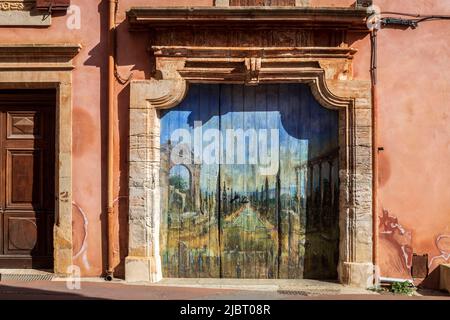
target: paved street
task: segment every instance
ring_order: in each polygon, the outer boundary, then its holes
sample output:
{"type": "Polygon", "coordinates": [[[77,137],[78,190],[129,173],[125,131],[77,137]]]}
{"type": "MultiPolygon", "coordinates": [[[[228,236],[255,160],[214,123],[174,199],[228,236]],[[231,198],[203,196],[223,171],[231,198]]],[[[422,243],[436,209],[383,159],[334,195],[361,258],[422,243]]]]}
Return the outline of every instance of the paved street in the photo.
{"type": "Polygon", "coordinates": [[[85,299],[136,300],[310,300],[323,299],[330,300],[367,299],[371,300],[398,299],[450,299],[449,295],[442,292],[432,291],[421,291],[412,297],[388,295],[382,295],[368,291],[350,288],[331,283],[317,282],[299,282],[286,286],[287,281],[281,281],[277,283],[256,285],[253,280],[242,280],[241,289],[237,289],[236,284],[232,282],[228,283],[221,281],[220,283],[198,284],[188,280],[169,280],[156,285],[130,285],[119,281],[107,282],[96,280],[81,282],[81,289],[69,289],[65,281],[48,281],[18,282],[12,281],[0,282],[0,300],[12,299],[75,300],[85,299]]]}

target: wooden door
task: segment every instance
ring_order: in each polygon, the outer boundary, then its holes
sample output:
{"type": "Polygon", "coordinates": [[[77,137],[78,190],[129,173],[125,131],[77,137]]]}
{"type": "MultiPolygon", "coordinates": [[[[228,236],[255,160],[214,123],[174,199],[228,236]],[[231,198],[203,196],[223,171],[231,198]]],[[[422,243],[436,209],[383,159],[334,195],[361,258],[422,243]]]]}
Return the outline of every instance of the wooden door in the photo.
{"type": "Polygon", "coordinates": [[[338,113],[322,107],[316,102],[307,86],[298,84],[248,86],[239,85],[193,85],[187,98],[179,107],[161,114],[161,178],[163,225],[161,230],[164,273],[166,277],[208,277],[274,279],[306,278],[337,279],[339,233],[338,220],[338,113]],[[173,154],[184,154],[185,163],[175,165],[173,154]]]}
{"type": "Polygon", "coordinates": [[[279,153],[279,144],[270,145],[272,139],[279,140],[277,136],[271,134],[279,131],[279,120],[276,112],[277,107],[271,100],[274,86],[263,86],[249,87],[234,85],[224,85],[221,90],[220,119],[221,128],[224,138],[224,142],[221,146],[224,160],[221,164],[220,176],[221,184],[221,195],[222,239],[221,243],[222,277],[227,278],[246,278],[269,279],[278,278],[278,243],[279,243],[277,202],[274,200],[279,196],[273,192],[279,170],[279,157],[275,156],[271,159],[270,155],[261,149],[268,151],[273,147],[275,153],[279,153]],[[274,168],[268,168],[272,164],[274,168]]]}
{"type": "Polygon", "coordinates": [[[19,90],[0,93],[0,239],[0,267],[7,268],[51,268],[53,263],[53,253],[52,236],[54,220],[54,208],[55,196],[54,191],[55,169],[55,92],[47,91],[39,91],[19,90]]]}
{"type": "Polygon", "coordinates": [[[211,132],[219,129],[220,118],[215,114],[218,110],[220,88],[216,86],[193,86],[185,100],[178,108],[161,112],[161,158],[160,181],[162,218],[161,223],[161,243],[163,266],[163,272],[166,277],[187,278],[219,278],[221,273],[220,250],[219,245],[220,241],[219,182],[219,163],[205,159],[200,159],[200,150],[194,147],[194,141],[211,132]]]}

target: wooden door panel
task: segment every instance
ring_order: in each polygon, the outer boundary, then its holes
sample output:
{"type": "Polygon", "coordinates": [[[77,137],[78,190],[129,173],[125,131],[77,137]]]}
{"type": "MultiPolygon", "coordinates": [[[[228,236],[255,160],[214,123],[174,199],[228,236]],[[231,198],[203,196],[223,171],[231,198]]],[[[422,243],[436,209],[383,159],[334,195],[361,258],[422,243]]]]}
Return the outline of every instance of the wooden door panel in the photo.
{"type": "Polygon", "coordinates": [[[225,207],[222,213],[224,221],[223,225],[224,243],[222,250],[224,267],[224,277],[231,278],[247,278],[270,279],[277,278],[278,262],[278,246],[276,193],[274,192],[277,181],[277,170],[261,174],[262,165],[259,152],[260,139],[270,140],[271,130],[278,130],[278,125],[276,112],[278,96],[272,94],[272,86],[249,87],[230,85],[225,85],[222,91],[227,92],[232,96],[227,100],[224,96],[221,100],[221,112],[222,116],[221,131],[241,135],[240,139],[231,140],[228,134],[223,152],[228,161],[221,165],[222,197],[225,207]],[[230,153],[234,153],[233,157],[227,157],[230,153]]]}
{"type": "Polygon", "coordinates": [[[4,214],[4,253],[7,255],[27,255],[29,256],[33,254],[39,253],[38,242],[39,235],[38,232],[38,224],[40,223],[33,213],[28,213],[23,212],[19,213],[12,213],[4,214]]]}
{"type": "Polygon", "coordinates": [[[40,139],[43,130],[42,126],[41,115],[39,112],[29,112],[23,111],[21,112],[18,111],[14,112],[7,112],[7,139],[40,139]]]}
{"type": "Polygon", "coordinates": [[[55,140],[55,113],[54,92],[27,90],[21,91],[0,91],[0,267],[17,268],[50,268],[53,264],[52,257],[53,245],[52,241],[54,216],[55,140]]]}
{"type": "Polygon", "coordinates": [[[42,162],[42,152],[39,150],[7,150],[6,173],[7,188],[6,191],[6,210],[11,209],[22,209],[37,210],[42,208],[43,200],[43,194],[42,177],[43,173],[42,162]]]}

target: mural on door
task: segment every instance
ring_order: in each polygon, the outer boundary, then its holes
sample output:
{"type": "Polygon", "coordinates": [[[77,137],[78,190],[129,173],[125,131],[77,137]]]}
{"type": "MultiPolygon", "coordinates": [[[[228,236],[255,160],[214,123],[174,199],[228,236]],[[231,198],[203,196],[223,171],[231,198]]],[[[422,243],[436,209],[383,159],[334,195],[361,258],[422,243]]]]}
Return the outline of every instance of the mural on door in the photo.
{"type": "Polygon", "coordinates": [[[308,86],[300,84],[263,85],[252,87],[241,85],[200,85],[192,85],[184,102],[176,108],[161,112],[161,169],[160,176],[162,221],[161,230],[161,250],[164,276],[179,278],[246,278],[287,279],[292,278],[337,279],[339,234],[338,219],[339,190],[338,166],[338,112],[324,108],[315,101],[308,86]]]}

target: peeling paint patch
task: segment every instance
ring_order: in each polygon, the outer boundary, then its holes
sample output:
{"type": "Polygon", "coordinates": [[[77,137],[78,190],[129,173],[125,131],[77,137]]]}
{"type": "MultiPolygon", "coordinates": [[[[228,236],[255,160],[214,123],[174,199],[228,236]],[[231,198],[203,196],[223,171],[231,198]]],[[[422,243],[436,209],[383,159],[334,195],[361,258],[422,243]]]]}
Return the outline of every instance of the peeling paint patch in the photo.
{"type": "Polygon", "coordinates": [[[383,215],[380,219],[380,224],[379,228],[380,232],[380,235],[382,235],[391,243],[397,248],[398,252],[402,259],[405,267],[409,270],[411,269],[412,265],[413,250],[412,245],[412,232],[406,229],[399,223],[398,218],[390,215],[388,210],[383,209],[383,215]]]}
{"type": "Polygon", "coordinates": [[[90,268],[90,266],[87,255],[88,241],[88,228],[89,222],[87,218],[87,216],[81,207],[75,202],[71,203],[77,210],[81,215],[83,219],[84,235],[84,236],[80,250],[75,254],[73,258],[77,260],[80,256],[84,266],[88,271],[90,268]]]}
{"type": "Polygon", "coordinates": [[[441,234],[435,239],[436,246],[441,254],[433,257],[430,260],[429,265],[430,269],[433,265],[433,264],[437,265],[450,262],[450,234],[441,234]]]}

